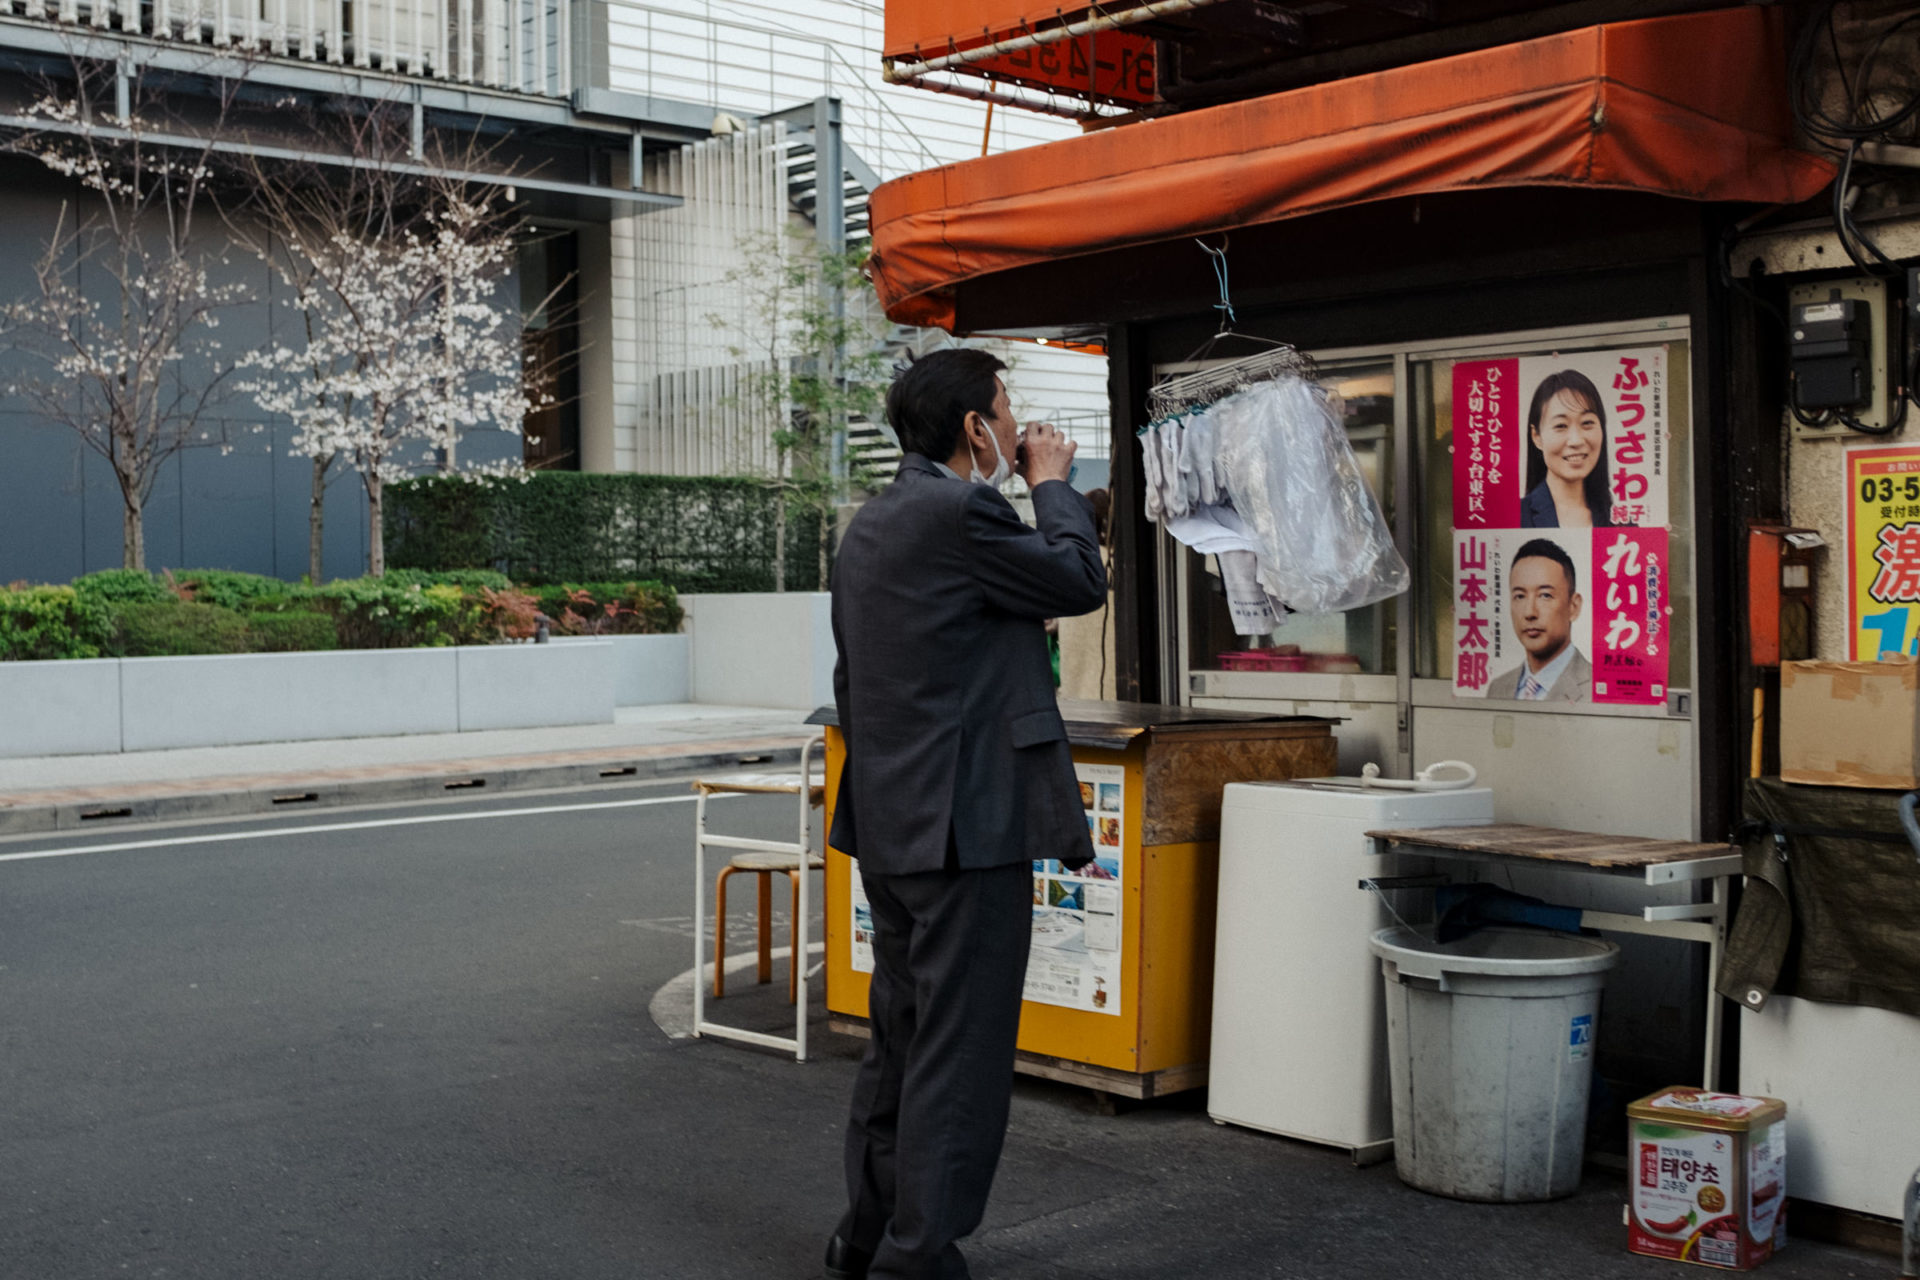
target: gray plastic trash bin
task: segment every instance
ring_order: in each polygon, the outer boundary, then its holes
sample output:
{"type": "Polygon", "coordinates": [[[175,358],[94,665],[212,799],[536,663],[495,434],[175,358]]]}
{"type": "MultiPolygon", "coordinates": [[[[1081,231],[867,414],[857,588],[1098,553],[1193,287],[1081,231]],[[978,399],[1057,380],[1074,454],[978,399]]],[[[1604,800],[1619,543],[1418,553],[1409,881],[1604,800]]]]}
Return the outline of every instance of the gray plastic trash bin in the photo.
{"type": "Polygon", "coordinates": [[[1600,939],[1531,929],[1489,928],[1444,945],[1396,926],[1371,936],[1385,979],[1396,1166],[1402,1180],[1423,1190],[1465,1200],[1509,1202],[1540,1200],[1572,1194],[1579,1186],[1597,1011],[1605,972],[1618,960],[1618,946],[1600,939]]]}

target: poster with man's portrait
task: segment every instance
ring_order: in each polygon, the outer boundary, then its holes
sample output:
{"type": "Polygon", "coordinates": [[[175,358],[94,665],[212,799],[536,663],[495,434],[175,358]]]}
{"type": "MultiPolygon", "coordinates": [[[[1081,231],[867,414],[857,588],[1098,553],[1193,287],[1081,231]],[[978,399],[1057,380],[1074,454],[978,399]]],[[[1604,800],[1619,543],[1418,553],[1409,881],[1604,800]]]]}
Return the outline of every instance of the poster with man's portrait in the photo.
{"type": "Polygon", "coordinates": [[[1667,533],[1663,528],[1661,529],[1502,530],[1483,533],[1454,532],[1455,696],[1549,703],[1657,704],[1664,700],[1668,660],[1667,533]]]}

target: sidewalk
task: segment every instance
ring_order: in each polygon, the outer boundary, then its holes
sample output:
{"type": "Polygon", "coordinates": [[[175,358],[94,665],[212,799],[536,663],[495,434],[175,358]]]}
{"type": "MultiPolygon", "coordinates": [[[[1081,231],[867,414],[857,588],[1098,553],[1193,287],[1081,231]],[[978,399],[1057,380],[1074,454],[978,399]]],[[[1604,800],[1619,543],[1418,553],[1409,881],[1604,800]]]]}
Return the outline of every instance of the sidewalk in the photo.
{"type": "Polygon", "coordinates": [[[802,711],[689,704],[620,708],[614,724],[295,742],[110,754],[0,759],[0,836],[130,821],[217,816],[425,798],[454,791],[559,787],[750,763],[791,763],[810,734],[802,711]]]}

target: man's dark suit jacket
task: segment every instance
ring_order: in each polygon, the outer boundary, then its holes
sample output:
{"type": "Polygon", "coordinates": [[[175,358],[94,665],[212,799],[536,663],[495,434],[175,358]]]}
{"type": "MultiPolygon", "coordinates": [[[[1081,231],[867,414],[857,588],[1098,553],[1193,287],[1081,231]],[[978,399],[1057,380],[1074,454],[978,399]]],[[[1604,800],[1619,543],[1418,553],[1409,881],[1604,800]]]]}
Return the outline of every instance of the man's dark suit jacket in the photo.
{"type": "Polygon", "coordinates": [[[1031,492],[1038,529],[1025,525],[996,489],[948,477],[922,456],[907,454],[892,485],[864,505],[851,522],[837,556],[832,587],[836,704],[848,751],[829,842],[873,874],[910,874],[947,868],[976,869],[1041,858],[1087,859],[1091,846],[1052,680],[1043,621],[1101,608],[1107,590],[1089,501],[1062,481],[1043,482],[1031,492]]]}

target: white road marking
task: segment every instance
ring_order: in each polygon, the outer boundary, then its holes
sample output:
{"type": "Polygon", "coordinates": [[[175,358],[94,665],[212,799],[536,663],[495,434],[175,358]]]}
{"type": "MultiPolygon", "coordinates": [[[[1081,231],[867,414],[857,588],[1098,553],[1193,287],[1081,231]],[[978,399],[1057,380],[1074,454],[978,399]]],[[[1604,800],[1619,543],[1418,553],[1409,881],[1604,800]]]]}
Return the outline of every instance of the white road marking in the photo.
{"type": "Polygon", "coordinates": [[[75,856],[88,854],[348,831],[398,826],[524,816],[693,802],[697,797],[690,794],[615,801],[430,815],[189,836],[182,836],[13,853],[0,854],[0,862],[75,856]]]}

